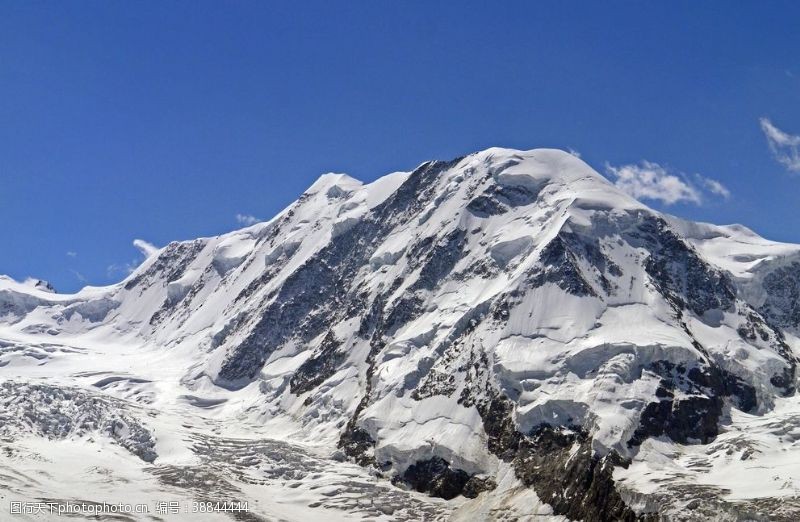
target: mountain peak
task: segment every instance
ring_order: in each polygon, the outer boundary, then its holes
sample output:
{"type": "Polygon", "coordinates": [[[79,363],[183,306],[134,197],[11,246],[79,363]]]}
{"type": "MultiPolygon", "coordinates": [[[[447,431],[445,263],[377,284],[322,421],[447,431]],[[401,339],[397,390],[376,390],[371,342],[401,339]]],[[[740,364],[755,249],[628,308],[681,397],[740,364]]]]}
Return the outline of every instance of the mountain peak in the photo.
{"type": "Polygon", "coordinates": [[[324,173],[303,193],[310,195],[316,194],[324,192],[330,195],[338,194],[342,194],[358,188],[364,184],[360,181],[344,173],[324,173]]]}
{"type": "MultiPolygon", "coordinates": [[[[255,437],[283,437],[294,444],[311,444],[435,496],[474,498],[477,513],[526,493],[525,506],[552,503],[549,512],[575,519],[632,520],[640,505],[657,505],[668,514],[682,508],[696,483],[713,483],[718,489],[698,489],[698,498],[729,490],[746,495],[739,484],[721,483],[693,461],[721,462],[736,473],[751,474],[764,462],[800,451],[780,442],[797,421],[784,411],[800,411],[795,393],[800,327],[800,246],[768,242],[741,228],[688,223],[663,215],[630,198],[577,157],[562,150],[492,148],[450,161],[428,161],[410,172],[395,172],[366,184],[340,173],[321,176],[296,202],[268,222],[220,236],[170,243],[161,249],[141,244],[152,255],[122,283],[69,296],[45,293],[0,277],[0,348],[0,373],[10,371],[117,397],[116,406],[130,401],[128,430],[96,432],[96,436],[117,436],[122,446],[151,460],[204,430],[229,429],[255,437]],[[177,436],[150,444],[149,424],[177,436]],[[685,464],[675,457],[677,445],[692,458],[685,464]],[[154,416],[139,415],[145,405],[154,416]]],[[[715,509],[730,501],[721,493],[711,501],[715,509]]]]}

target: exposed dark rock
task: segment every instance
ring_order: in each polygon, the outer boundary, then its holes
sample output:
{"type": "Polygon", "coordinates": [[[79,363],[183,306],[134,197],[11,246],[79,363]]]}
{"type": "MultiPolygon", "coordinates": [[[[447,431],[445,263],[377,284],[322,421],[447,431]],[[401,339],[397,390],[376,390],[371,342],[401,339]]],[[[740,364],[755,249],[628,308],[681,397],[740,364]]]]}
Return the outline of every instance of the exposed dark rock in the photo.
{"type": "Polygon", "coordinates": [[[503,460],[508,461],[512,460],[515,456],[523,437],[516,429],[513,419],[513,402],[499,394],[486,403],[477,405],[482,417],[484,429],[488,437],[487,445],[490,452],[496,455],[503,460]]]}
{"type": "Polygon", "coordinates": [[[783,395],[786,396],[792,395],[795,391],[795,374],[796,370],[795,366],[784,367],[783,372],[773,375],[770,379],[771,384],[776,387],[783,390],[783,395]]]}
{"type": "Polygon", "coordinates": [[[582,235],[572,232],[566,232],[562,231],[559,235],[565,246],[576,258],[585,260],[595,270],[592,275],[603,289],[606,295],[612,295],[615,291],[615,286],[607,276],[620,277],[623,270],[605,255],[597,234],[582,235]]]}
{"type": "Polygon", "coordinates": [[[752,315],[747,317],[747,322],[737,328],[737,332],[742,339],[751,342],[756,341],[759,339],[766,342],[770,339],[769,332],[764,327],[765,325],[760,321],[755,320],[756,318],[752,315]]]}
{"type": "Polygon", "coordinates": [[[798,360],[791,348],[786,343],[784,335],[780,329],[767,321],[764,316],[748,307],[745,314],[747,319],[746,325],[741,326],[736,330],[743,339],[754,342],[756,333],[762,342],[766,343],[787,362],[787,366],[779,373],[774,374],[770,379],[772,385],[782,390],[784,396],[795,394],[795,378],[798,360]]]}
{"type": "Polygon", "coordinates": [[[766,295],[765,300],[760,309],[761,314],[769,318],[771,323],[784,328],[795,328],[800,327],[800,262],[794,262],[790,264],[776,269],[765,276],[762,284],[766,295]]]}
{"type": "Polygon", "coordinates": [[[719,397],[693,396],[677,401],[670,396],[656,402],[652,402],[647,405],[641,415],[640,425],[629,442],[630,446],[641,444],[646,438],[659,436],[663,434],[668,436],[674,441],[684,443],[696,442],[707,443],[715,438],[718,433],[718,420],[722,410],[722,401],[719,397]]]}
{"type": "Polygon", "coordinates": [[[374,447],[375,442],[366,430],[356,425],[357,417],[355,416],[350,421],[343,432],[338,443],[338,447],[349,457],[362,466],[366,466],[375,465],[375,458],[368,452],[374,447]]]}
{"type": "Polygon", "coordinates": [[[584,278],[579,267],[576,255],[570,250],[562,237],[558,236],[549,243],[542,251],[540,257],[540,265],[530,271],[528,275],[529,284],[533,287],[539,287],[547,283],[553,283],[559,286],[564,291],[577,296],[596,296],[596,292],[584,278]]]}
{"type": "Polygon", "coordinates": [[[384,325],[382,325],[383,331],[388,335],[392,335],[403,326],[418,316],[422,310],[423,300],[418,296],[412,293],[406,293],[396,303],[389,314],[384,325]]]}
{"type": "Polygon", "coordinates": [[[296,395],[299,395],[315,388],[335,373],[336,369],[346,356],[339,349],[341,344],[330,331],[323,340],[317,353],[305,361],[296,371],[290,379],[290,392],[296,395]]]}
{"type": "Polygon", "coordinates": [[[526,186],[516,185],[505,185],[499,184],[491,186],[490,190],[497,200],[511,207],[516,207],[530,205],[536,201],[543,186],[540,186],[535,189],[526,186]]]}
{"type": "Polygon", "coordinates": [[[497,486],[496,482],[492,479],[487,477],[481,478],[473,474],[464,486],[461,494],[467,498],[477,498],[477,496],[486,491],[493,491],[497,486]]]}
{"type": "Polygon", "coordinates": [[[33,286],[37,289],[49,293],[57,293],[57,292],[53,285],[49,281],[39,279],[35,281],[33,286]]]}
{"type": "Polygon", "coordinates": [[[661,294],[680,308],[688,308],[700,316],[711,310],[719,309],[726,310],[730,309],[734,303],[736,294],[734,286],[728,275],[710,266],[699,257],[693,248],[675,234],[664,220],[650,215],[643,215],[637,229],[629,234],[628,238],[632,244],[648,249],[649,255],[645,263],[645,270],[650,275],[652,283],[661,294]]]}
{"type": "Polygon", "coordinates": [[[499,215],[508,212],[508,209],[498,201],[490,196],[484,195],[479,195],[467,204],[467,210],[477,217],[488,217],[494,215],[499,215]]]}
{"type": "Polygon", "coordinates": [[[167,283],[175,281],[181,278],[188,267],[196,258],[206,245],[208,240],[198,239],[187,242],[173,242],[166,246],[147,270],[125,283],[125,290],[131,290],[139,286],[143,290],[158,279],[162,279],[167,283]]]}
{"type": "Polygon", "coordinates": [[[754,388],[732,374],[713,366],[693,367],[688,370],[682,366],[677,366],[667,361],[656,361],[650,367],[661,379],[656,395],[657,400],[648,404],[642,412],[639,426],[628,443],[629,446],[640,445],[646,438],[664,435],[679,443],[708,443],[718,435],[720,419],[724,403],[722,398],[731,397],[741,411],[752,411],[758,406],[754,388]]]}
{"type": "Polygon", "coordinates": [[[538,196],[539,190],[535,190],[522,186],[514,186],[496,185],[492,184],[483,193],[471,200],[467,206],[467,210],[477,217],[485,217],[502,214],[508,212],[509,208],[514,207],[528,205],[534,203],[538,196]]]}
{"type": "Polygon", "coordinates": [[[481,492],[494,489],[496,486],[491,479],[483,479],[459,469],[452,468],[448,462],[438,456],[430,459],[418,461],[407,468],[403,475],[395,479],[395,483],[404,482],[415,490],[448,500],[462,495],[468,498],[476,498],[481,492]]]}
{"type": "Polygon", "coordinates": [[[439,343],[435,347],[433,355],[422,359],[418,365],[417,370],[406,377],[405,386],[408,390],[413,388],[412,397],[417,400],[436,395],[442,395],[451,396],[457,389],[455,374],[464,371],[458,368],[464,363],[462,355],[466,346],[468,337],[482,322],[486,318],[491,307],[491,301],[486,301],[475,306],[459,318],[451,328],[449,334],[439,343]]]}
{"type": "Polygon", "coordinates": [[[455,374],[451,373],[446,373],[433,369],[427,374],[424,382],[412,392],[411,397],[416,400],[420,400],[437,395],[442,395],[449,396],[456,391],[455,374]]]}
{"type": "Polygon", "coordinates": [[[462,258],[465,241],[465,232],[459,229],[441,240],[430,249],[430,253],[426,256],[418,278],[411,287],[411,291],[419,289],[431,290],[440,284],[447,274],[451,272],[456,263],[462,258]]]}
{"type": "Polygon", "coordinates": [[[533,487],[540,499],[553,507],[554,513],[565,516],[573,520],[594,521],[617,521],[658,520],[655,514],[639,515],[626,505],[616,488],[612,475],[615,467],[628,464],[614,452],[602,457],[594,454],[591,448],[591,439],[577,428],[571,430],[543,425],[523,440],[513,462],[516,474],[524,484],[533,487]]]}

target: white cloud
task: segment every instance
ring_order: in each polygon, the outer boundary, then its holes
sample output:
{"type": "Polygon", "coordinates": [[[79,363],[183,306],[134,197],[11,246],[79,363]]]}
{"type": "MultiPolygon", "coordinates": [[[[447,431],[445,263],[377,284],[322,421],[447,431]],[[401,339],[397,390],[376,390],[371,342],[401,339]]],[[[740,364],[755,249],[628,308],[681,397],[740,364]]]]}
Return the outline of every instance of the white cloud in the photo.
{"type": "Polygon", "coordinates": [[[569,148],[568,151],[569,154],[574,156],[578,158],[581,158],[581,153],[575,149],[569,148]]]}
{"type": "Polygon", "coordinates": [[[240,214],[236,214],[235,218],[237,222],[243,225],[250,226],[254,224],[259,222],[260,220],[254,216],[250,215],[240,214]]]}
{"type": "Polygon", "coordinates": [[[697,174],[695,176],[700,185],[706,189],[706,190],[715,195],[720,196],[725,199],[730,198],[731,194],[729,189],[720,182],[716,180],[710,178],[706,178],[697,174]]]}
{"type": "Polygon", "coordinates": [[[159,251],[160,249],[154,245],[148,242],[141,239],[134,239],[133,245],[140,250],[145,257],[146,258],[159,251]]]}
{"type": "Polygon", "coordinates": [[[720,196],[727,199],[730,195],[730,191],[719,181],[695,174],[696,184],[691,182],[688,176],[680,172],[672,171],[654,162],[644,160],[637,164],[624,165],[617,167],[606,164],[606,169],[616,186],[636,199],[646,199],[660,201],[668,205],[679,203],[692,203],[698,205],[702,204],[706,195],[720,196]]]}
{"type": "Polygon", "coordinates": [[[73,251],[68,251],[67,250],[66,255],[71,258],[75,258],[77,257],[77,253],[73,251]]]}
{"type": "Polygon", "coordinates": [[[618,167],[607,165],[607,171],[614,177],[616,186],[634,198],[643,199],[659,200],[669,205],[681,202],[691,202],[699,205],[702,197],[697,190],[680,177],[669,173],[665,168],[656,163],[646,161],[642,161],[640,165],[631,164],[618,167]]]}
{"type": "Polygon", "coordinates": [[[795,135],[789,134],[775,127],[769,119],[762,117],[760,121],[761,128],[767,140],[774,157],[780,163],[790,172],[800,172],[800,135],[795,135]]]}

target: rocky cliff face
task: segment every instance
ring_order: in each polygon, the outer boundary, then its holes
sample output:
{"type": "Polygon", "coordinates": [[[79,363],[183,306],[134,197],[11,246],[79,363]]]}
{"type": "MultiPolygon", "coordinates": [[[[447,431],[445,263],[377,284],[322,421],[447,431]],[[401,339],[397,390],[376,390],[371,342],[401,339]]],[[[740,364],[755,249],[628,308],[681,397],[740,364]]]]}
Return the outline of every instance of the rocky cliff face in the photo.
{"type": "MultiPolygon", "coordinates": [[[[325,175],[275,219],[223,236],[167,245],[118,286],[67,296],[27,290],[8,281],[0,292],[0,313],[15,335],[47,335],[52,339],[112,339],[127,346],[148,346],[183,368],[169,377],[198,406],[216,411],[216,417],[263,427],[282,425],[285,436],[302,442],[312,431],[318,443],[400,485],[447,499],[466,497],[484,505],[520,497],[519,488],[530,488],[553,517],[589,520],[636,520],[685,511],[690,494],[663,495],[664,490],[714,480],[676,471],[656,502],[651,480],[678,461],[673,453],[705,448],[737,473],[746,473],[731,461],[741,447],[753,459],[761,442],[737,431],[738,423],[770,418],[795,404],[800,276],[800,247],[767,242],[743,228],[687,223],[658,213],[623,194],[579,159],[560,151],[491,149],[447,162],[428,162],[409,173],[396,173],[366,185],[343,175],[325,175]],[[737,432],[739,445],[712,448],[737,432]]],[[[756,514],[775,515],[767,507],[715,493],[716,510],[734,517],[742,505],[756,514]]],[[[719,491],[736,489],[721,480],[719,491]]],[[[764,428],[767,439],[781,430],[764,428]]]]}

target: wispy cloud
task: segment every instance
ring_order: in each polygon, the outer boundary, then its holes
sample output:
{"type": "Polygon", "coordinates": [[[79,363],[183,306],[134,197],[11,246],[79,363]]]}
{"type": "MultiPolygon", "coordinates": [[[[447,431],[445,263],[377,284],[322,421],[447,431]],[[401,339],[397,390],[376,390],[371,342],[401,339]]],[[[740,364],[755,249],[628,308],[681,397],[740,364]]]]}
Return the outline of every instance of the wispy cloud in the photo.
{"type": "Polygon", "coordinates": [[[66,255],[71,258],[76,258],[78,254],[76,252],[72,251],[68,251],[67,250],[66,255]]]}
{"type": "Polygon", "coordinates": [[[148,258],[159,251],[160,248],[142,239],[134,239],[133,244],[141,253],[141,255],[127,262],[119,263],[113,263],[107,266],[106,271],[107,277],[114,278],[121,275],[126,277],[134,271],[148,258]]]}
{"type": "Polygon", "coordinates": [[[144,240],[140,239],[134,239],[133,245],[141,251],[145,258],[149,257],[160,250],[158,247],[144,240]]]}
{"type": "Polygon", "coordinates": [[[141,264],[141,260],[136,259],[129,262],[123,263],[114,263],[107,266],[106,271],[108,278],[114,278],[120,275],[122,275],[126,277],[130,274],[141,264]]]}
{"type": "Polygon", "coordinates": [[[637,164],[622,165],[618,167],[606,164],[606,170],[612,180],[618,188],[637,199],[644,199],[660,201],[667,205],[679,203],[691,203],[700,206],[709,195],[727,199],[730,195],[730,191],[719,181],[696,174],[693,176],[694,182],[684,173],[672,170],[657,163],[644,160],[637,164]]]}
{"type": "Polygon", "coordinates": [[[249,226],[259,222],[260,220],[254,216],[250,215],[242,214],[237,213],[235,217],[238,223],[244,225],[249,226]]]}
{"type": "Polygon", "coordinates": [[[700,185],[712,194],[726,199],[730,198],[731,194],[730,190],[718,181],[710,178],[706,178],[696,173],[695,177],[700,185]]]}
{"type": "Polygon", "coordinates": [[[785,167],[790,172],[800,172],[800,135],[793,135],[783,131],[775,126],[767,117],[761,117],[760,122],[761,128],[766,138],[775,159],[785,167]]]}

